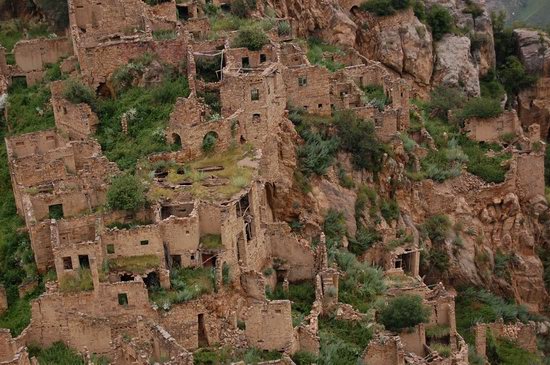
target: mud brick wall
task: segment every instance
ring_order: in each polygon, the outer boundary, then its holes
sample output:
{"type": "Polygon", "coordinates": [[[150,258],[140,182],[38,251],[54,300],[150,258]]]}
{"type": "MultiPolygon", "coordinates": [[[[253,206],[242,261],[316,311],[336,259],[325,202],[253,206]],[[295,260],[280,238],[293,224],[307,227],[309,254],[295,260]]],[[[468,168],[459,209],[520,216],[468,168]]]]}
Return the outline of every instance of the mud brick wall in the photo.
{"type": "Polygon", "coordinates": [[[284,70],[283,74],[284,82],[286,86],[287,98],[288,103],[294,107],[307,108],[308,112],[323,115],[330,115],[331,111],[330,102],[329,72],[326,68],[319,66],[306,66],[302,67],[290,68],[284,70]],[[301,85],[299,79],[305,80],[305,86],[303,80],[301,85]]]}
{"type": "Polygon", "coordinates": [[[247,313],[245,320],[246,327],[245,334],[250,346],[265,350],[275,350],[280,351],[292,346],[294,340],[294,335],[291,314],[291,303],[287,300],[279,300],[277,301],[271,301],[254,303],[247,313]]]}

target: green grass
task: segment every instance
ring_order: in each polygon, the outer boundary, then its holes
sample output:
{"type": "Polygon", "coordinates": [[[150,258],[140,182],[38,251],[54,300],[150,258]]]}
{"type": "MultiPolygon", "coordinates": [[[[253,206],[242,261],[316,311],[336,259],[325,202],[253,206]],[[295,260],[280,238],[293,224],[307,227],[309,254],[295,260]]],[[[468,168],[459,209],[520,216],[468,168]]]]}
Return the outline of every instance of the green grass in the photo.
{"type": "Polygon", "coordinates": [[[323,66],[329,70],[329,71],[334,72],[344,67],[344,65],[338,62],[336,62],[329,56],[334,55],[340,55],[344,52],[337,46],[326,43],[317,38],[308,38],[308,47],[307,56],[310,63],[319,65],[323,66]]]}
{"type": "Polygon", "coordinates": [[[64,274],[59,280],[59,286],[61,292],[70,293],[75,293],[83,291],[89,291],[93,290],[93,282],[92,275],[90,269],[79,269],[76,273],[72,274],[64,274]]]}
{"type": "Polygon", "coordinates": [[[320,346],[321,345],[318,365],[346,365],[358,363],[358,358],[364,350],[372,337],[372,330],[366,326],[366,323],[353,321],[344,321],[328,318],[321,317],[319,321],[320,346]]]}
{"type": "Polygon", "coordinates": [[[223,247],[222,244],[221,234],[207,234],[201,237],[200,238],[200,244],[201,244],[203,248],[210,249],[218,249],[223,247]]]}
{"type": "Polygon", "coordinates": [[[149,270],[156,268],[160,265],[160,260],[157,256],[153,255],[143,255],[139,256],[135,256],[121,257],[109,259],[108,263],[110,271],[125,271],[134,273],[139,274],[145,274],[149,270]]]}
{"type": "Polygon", "coordinates": [[[168,78],[158,86],[146,88],[133,87],[124,91],[114,99],[101,99],[98,103],[98,110],[101,123],[96,136],[102,147],[103,152],[108,159],[117,163],[122,170],[133,171],[139,159],[153,153],[174,150],[176,146],[169,145],[165,140],[164,132],[177,97],[186,97],[190,94],[186,77],[168,78]],[[121,118],[124,113],[129,116],[128,129],[128,134],[122,133],[121,118]]]}
{"type": "Polygon", "coordinates": [[[11,52],[14,46],[18,41],[23,39],[24,28],[26,28],[29,39],[49,36],[48,24],[42,24],[26,23],[20,19],[12,19],[10,20],[0,22],[0,44],[5,48],[7,52],[11,52]]]}
{"type": "Polygon", "coordinates": [[[84,358],[74,350],[70,348],[62,342],[56,342],[47,348],[42,348],[35,346],[29,346],[29,355],[37,358],[40,365],[84,365],[85,363],[84,358]]]}
{"type": "Polygon", "coordinates": [[[204,294],[215,292],[215,280],[213,268],[204,267],[202,268],[188,268],[172,269],[170,275],[171,289],[167,290],[160,288],[153,288],[149,293],[151,302],[152,301],[164,310],[170,310],[172,305],[195,299],[204,294]]]}
{"type": "Polygon", "coordinates": [[[247,364],[256,364],[263,361],[269,361],[281,359],[282,355],[278,352],[274,351],[263,351],[255,348],[251,348],[244,350],[237,350],[226,347],[219,348],[202,348],[193,353],[194,365],[216,365],[229,364],[234,362],[243,361],[247,364]]]}

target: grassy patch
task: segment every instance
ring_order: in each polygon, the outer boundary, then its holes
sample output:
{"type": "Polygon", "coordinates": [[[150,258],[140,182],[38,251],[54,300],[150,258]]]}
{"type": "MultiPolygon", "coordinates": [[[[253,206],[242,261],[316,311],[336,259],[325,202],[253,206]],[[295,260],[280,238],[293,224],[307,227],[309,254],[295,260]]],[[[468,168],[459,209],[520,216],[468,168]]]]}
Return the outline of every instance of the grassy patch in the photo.
{"type": "Polygon", "coordinates": [[[183,268],[171,270],[170,279],[172,288],[168,291],[161,288],[155,288],[150,291],[150,299],[161,308],[165,310],[169,310],[173,304],[181,303],[187,301],[195,299],[204,294],[211,293],[215,290],[215,282],[214,271],[210,268],[205,267],[201,268],[183,268]]]}
{"type": "Polygon", "coordinates": [[[156,268],[160,265],[160,261],[158,257],[154,255],[143,255],[139,256],[133,256],[113,258],[108,260],[109,270],[114,272],[121,271],[125,271],[140,274],[145,274],[149,270],[156,268]]]}
{"type": "Polygon", "coordinates": [[[66,273],[59,279],[59,283],[60,291],[66,293],[75,293],[83,291],[89,291],[93,290],[93,282],[92,275],[90,269],[84,269],[80,268],[74,273],[66,273]]]}
{"type": "Polygon", "coordinates": [[[336,55],[342,55],[343,51],[339,47],[335,45],[328,44],[315,37],[308,38],[308,47],[307,56],[310,63],[318,65],[323,66],[329,70],[329,71],[334,72],[344,67],[345,66],[341,63],[334,61],[333,57],[336,55]]]}
{"type": "Polygon", "coordinates": [[[210,249],[218,249],[223,247],[222,244],[221,234],[207,234],[201,237],[200,238],[200,243],[203,248],[210,249]]]}
{"type": "Polygon", "coordinates": [[[56,342],[47,348],[42,348],[35,346],[29,346],[29,355],[32,357],[36,357],[41,365],[85,365],[84,359],[82,356],[62,342],[56,342]]]}
{"type": "Polygon", "coordinates": [[[364,350],[372,337],[372,330],[366,326],[366,323],[360,322],[344,321],[327,318],[320,318],[319,323],[319,330],[321,341],[320,355],[318,365],[346,365],[358,363],[358,358],[364,350]]]}
{"type": "Polygon", "coordinates": [[[177,146],[168,144],[165,139],[164,131],[166,127],[175,102],[178,97],[186,97],[190,94],[187,79],[182,76],[174,76],[165,79],[160,85],[146,88],[131,87],[123,91],[114,99],[102,99],[98,101],[98,113],[101,121],[96,136],[102,147],[103,152],[108,159],[117,163],[121,169],[133,171],[139,159],[153,153],[175,150],[177,146]],[[122,130],[121,121],[123,114],[128,122],[128,133],[124,134],[122,130]]]}

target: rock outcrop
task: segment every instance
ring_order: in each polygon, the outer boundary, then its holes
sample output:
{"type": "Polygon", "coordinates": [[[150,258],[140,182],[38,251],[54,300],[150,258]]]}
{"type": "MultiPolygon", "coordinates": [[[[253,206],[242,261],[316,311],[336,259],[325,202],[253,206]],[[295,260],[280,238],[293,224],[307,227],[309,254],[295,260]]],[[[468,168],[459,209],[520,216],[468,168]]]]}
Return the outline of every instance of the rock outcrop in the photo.
{"type": "Polygon", "coordinates": [[[529,73],[546,76],[550,76],[550,38],[542,32],[528,29],[514,29],[514,35],[517,40],[518,51],[520,59],[529,73]]]}
{"type": "Polygon", "coordinates": [[[479,71],[470,52],[471,43],[469,38],[452,35],[445,35],[441,41],[436,42],[435,50],[436,54],[436,61],[433,82],[434,86],[440,84],[452,87],[462,87],[467,94],[471,96],[480,96],[479,71]]]}
{"type": "Polygon", "coordinates": [[[265,13],[265,9],[269,8],[274,10],[278,17],[285,17],[293,18],[296,33],[301,36],[307,37],[308,35],[315,34],[329,43],[335,43],[352,47],[355,41],[357,26],[342,10],[336,0],[289,0],[281,1],[269,0],[264,3],[259,3],[260,11],[265,13]]]}

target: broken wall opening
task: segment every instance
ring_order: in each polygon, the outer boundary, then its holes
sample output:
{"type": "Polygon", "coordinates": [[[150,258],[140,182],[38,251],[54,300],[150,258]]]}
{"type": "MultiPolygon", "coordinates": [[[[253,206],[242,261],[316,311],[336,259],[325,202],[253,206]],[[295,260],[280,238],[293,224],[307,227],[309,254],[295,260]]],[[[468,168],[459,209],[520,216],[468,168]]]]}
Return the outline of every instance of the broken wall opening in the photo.
{"type": "Polygon", "coordinates": [[[198,79],[208,83],[216,82],[221,81],[222,75],[222,70],[225,65],[225,59],[223,56],[223,52],[218,52],[211,55],[203,53],[195,54],[195,60],[196,74],[198,79]]]}

